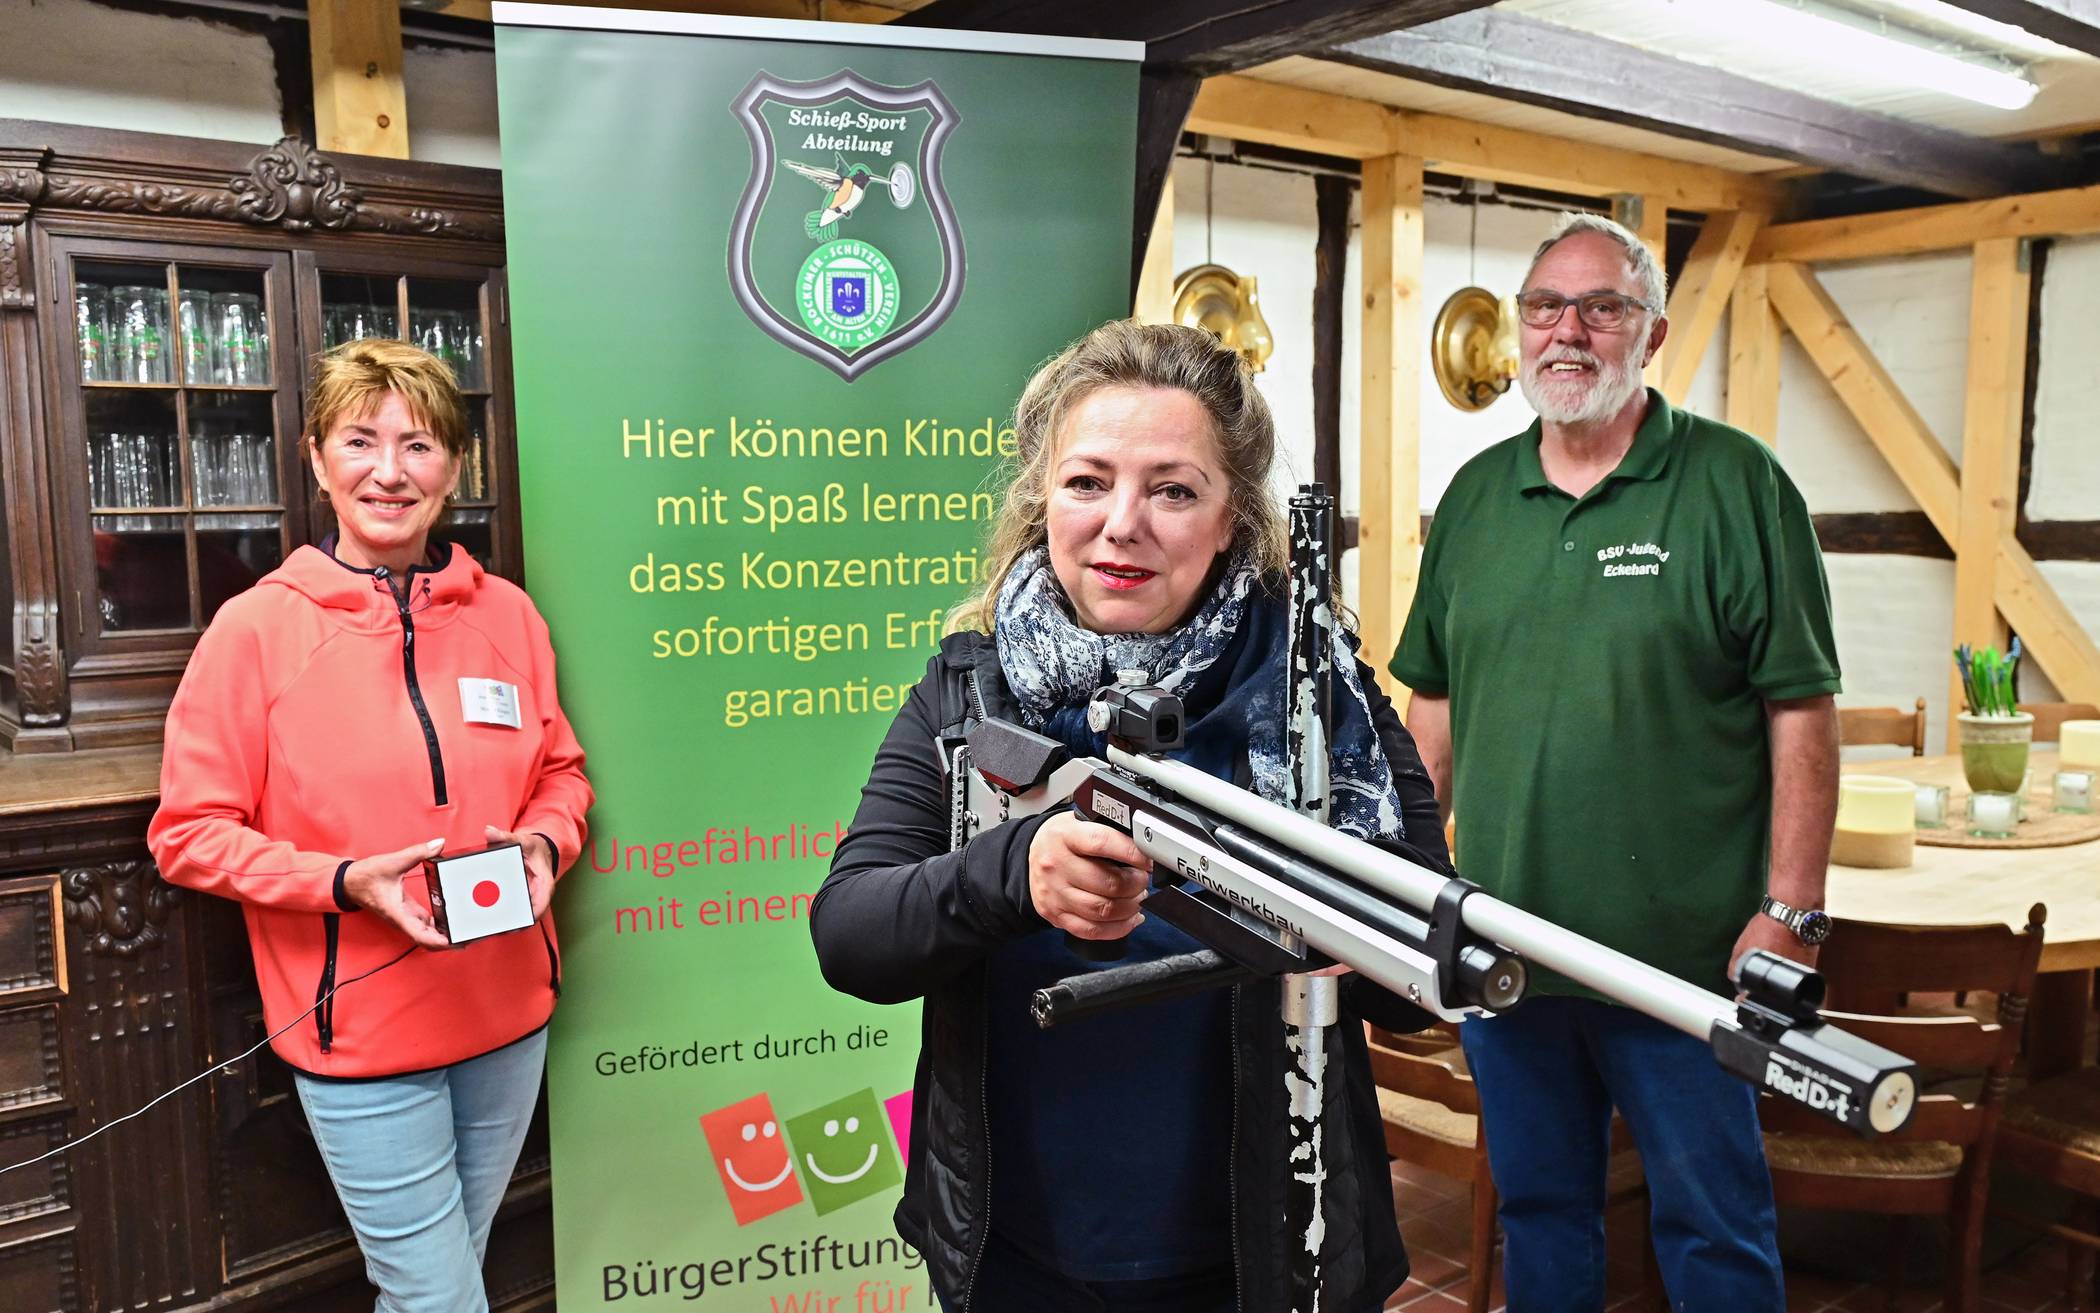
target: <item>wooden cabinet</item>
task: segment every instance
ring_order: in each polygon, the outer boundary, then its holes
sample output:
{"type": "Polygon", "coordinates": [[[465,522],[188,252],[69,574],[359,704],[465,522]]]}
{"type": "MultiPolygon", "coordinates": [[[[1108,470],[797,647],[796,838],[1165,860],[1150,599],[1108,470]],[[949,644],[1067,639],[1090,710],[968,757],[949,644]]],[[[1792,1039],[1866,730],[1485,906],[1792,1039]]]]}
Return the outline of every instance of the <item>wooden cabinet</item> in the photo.
{"type": "Polygon", "coordinates": [[[8,520],[0,583],[10,622],[0,641],[0,746],[25,754],[153,742],[189,651],[217,606],[333,527],[302,448],[301,405],[313,358],[349,336],[405,336],[448,360],[462,380],[475,442],[443,531],[503,576],[521,577],[498,177],[487,171],[320,155],[292,138],[259,152],[248,146],[0,121],[0,490],[8,520]]]}
{"type": "MultiPolygon", "coordinates": [[[[493,172],[319,155],[293,139],[268,148],[0,120],[0,839],[0,1167],[29,1164],[0,1174],[0,1309],[23,1313],[123,1310],[369,1310],[371,1290],[283,1066],[266,1049],[244,926],[236,905],[175,890],[159,879],[142,841],[156,799],[162,717],[198,634],[221,603],[332,526],[299,446],[301,405],[311,358],[344,336],[402,332],[449,357],[464,379],[478,442],[447,529],[497,573],[520,576],[499,181],[493,172]],[[31,1161],[202,1073],[197,1084],[59,1156],[31,1161]]],[[[552,1255],[546,1130],[541,1110],[490,1243],[489,1292],[499,1310],[552,1307],[552,1255]]]]}

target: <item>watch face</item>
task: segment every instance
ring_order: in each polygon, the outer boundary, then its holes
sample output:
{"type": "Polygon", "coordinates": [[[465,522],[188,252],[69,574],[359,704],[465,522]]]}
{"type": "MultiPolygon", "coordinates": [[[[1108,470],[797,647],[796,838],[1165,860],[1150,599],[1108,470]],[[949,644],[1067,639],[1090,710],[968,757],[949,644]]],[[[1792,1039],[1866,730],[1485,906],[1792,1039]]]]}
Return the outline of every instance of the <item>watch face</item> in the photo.
{"type": "Polygon", "coordinates": [[[1823,943],[1829,936],[1831,926],[1830,919],[1826,913],[1820,910],[1809,910],[1801,914],[1796,934],[1804,944],[1813,946],[1823,943]]]}

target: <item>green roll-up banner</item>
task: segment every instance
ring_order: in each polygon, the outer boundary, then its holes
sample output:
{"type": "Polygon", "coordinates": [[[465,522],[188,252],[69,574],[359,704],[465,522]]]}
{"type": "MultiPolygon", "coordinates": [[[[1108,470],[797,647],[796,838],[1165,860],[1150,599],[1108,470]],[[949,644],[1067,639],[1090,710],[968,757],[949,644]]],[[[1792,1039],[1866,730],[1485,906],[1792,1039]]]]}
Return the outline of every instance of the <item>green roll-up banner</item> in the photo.
{"type": "Polygon", "coordinates": [[[1127,312],[1138,47],[1122,44],[501,3],[495,5],[519,464],[528,588],[553,629],[562,690],[598,792],[589,847],[557,896],[564,985],[549,1056],[558,1299],[565,1312],[612,1307],[872,1313],[933,1306],[921,1261],[894,1237],[918,1030],[917,1007],[875,1007],[830,991],[810,948],[808,910],[883,734],[935,648],[948,609],[974,589],[1016,393],[1034,364],[1096,323],[1127,312]]]}

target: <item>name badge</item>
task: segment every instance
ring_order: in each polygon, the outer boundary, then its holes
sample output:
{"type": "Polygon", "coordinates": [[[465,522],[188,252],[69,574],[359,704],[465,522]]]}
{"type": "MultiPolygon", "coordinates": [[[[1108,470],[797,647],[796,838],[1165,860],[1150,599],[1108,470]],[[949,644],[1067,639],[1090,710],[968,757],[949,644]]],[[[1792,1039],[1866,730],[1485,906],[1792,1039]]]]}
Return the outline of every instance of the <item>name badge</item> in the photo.
{"type": "Polygon", "coordinates": [[[467,723],[497,725],[517,729],[522,727],[516,685],[492,679],[461,677],[458,681],[461,699],[463,718],[467,723]]]}

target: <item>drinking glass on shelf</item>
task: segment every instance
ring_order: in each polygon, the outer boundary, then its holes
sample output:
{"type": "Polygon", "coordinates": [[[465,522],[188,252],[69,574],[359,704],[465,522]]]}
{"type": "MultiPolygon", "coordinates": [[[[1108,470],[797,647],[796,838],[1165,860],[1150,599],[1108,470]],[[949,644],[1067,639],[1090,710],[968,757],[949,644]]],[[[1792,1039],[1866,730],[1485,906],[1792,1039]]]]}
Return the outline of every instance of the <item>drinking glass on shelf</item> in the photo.
{"type": "Polygon", "coordinates": [[[82,381],[107,381],[113,378],[111,352],[111,292],[107,286],[81,281],[76,286],[76,320],[82,381]]]}
{"type": "MultiPolygon", "coordinates": [[[[279,499],[275,461],[275,446],[272,434],[265,432],[252,435],[251,459],[252,467],[251,477],[253,494],[250,504],[275,505],[279,499]]],[[[260,525],[267,528],[273,521],[264,516],[260,525]]]]}
{"type": "Polygon", "coordinates": [[[178,335],[183,357],[182,373],[184,382],[195,385],[208,384],[215,381],[215,364],[218,348],[213,298],[209,292],[186,288],[180,294],[178,309],[178,335]]]}
{"type": "Polygon", "coordinates": [[[135,286],[117,287],[112,294],[112,315],[117,324],[119,381],[138,383],[169,382],[167,351],[168,323],[167,293],[165,287],[135,286]]]}
{"type": "Polygon", "coordinates": [[[115,434],[97,433],[90,437],[90,467],[91,501],[94,506],[108,506],[116,504],[116,483],[115,434]]]}
{"type": "Polygon", "coordinates": [[[373,338],[390,338],[398,335],[396,314],[390,309],[370,304],[338,303],[326,307],[326,338],[329,346],[339,345],[345,342],[373,338]]]}
{"type": "Polygon", "coordinates": [[[199,508],[223,504],[223,459],[220,453],[223,437],[211,429],[193,424],[190,445],[192,464],[191,480],[193,504],[199,508]]]}
{"type": "Polygon", "coordinates": [[[142,500],[134,504],[153,507],[166,507],[180,505],[180,481],[173,457],[175,444],[171,435],[140,433],[133,436],[132,448],[138,470],[137,481],[142,500]]]}
{"type": "Polygon", "coordinates": [[[415,344],[457,370],[454,357],[453,334],[442,312],[420,311],[412,321],[415,344]]]}
{"type": "Polygon", "coordinates": [[[476,389],[482,387],[483,342],[476,316],[469,312],[445,311],[439,314],[444,321],[449,344],[453,354],[449,361],[453,365],[461,388],[476,389]]]}
{"type": "Polygon", "coordinates": [[[213,372],[216,382],[236,386],[266,383],[268,379],[267,326],[260,295],[252,293],[216,293],[211,300],[217,341],[213,372]]]}

